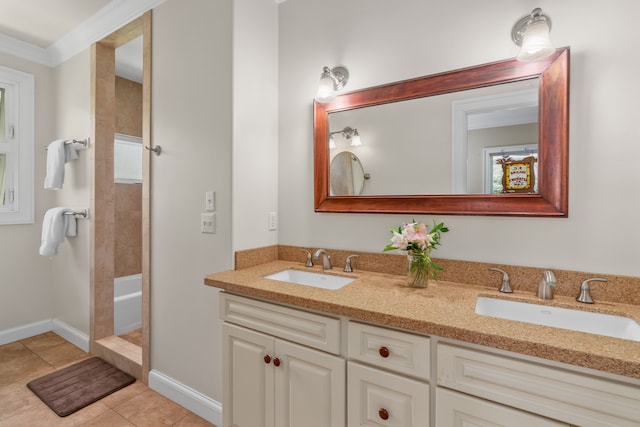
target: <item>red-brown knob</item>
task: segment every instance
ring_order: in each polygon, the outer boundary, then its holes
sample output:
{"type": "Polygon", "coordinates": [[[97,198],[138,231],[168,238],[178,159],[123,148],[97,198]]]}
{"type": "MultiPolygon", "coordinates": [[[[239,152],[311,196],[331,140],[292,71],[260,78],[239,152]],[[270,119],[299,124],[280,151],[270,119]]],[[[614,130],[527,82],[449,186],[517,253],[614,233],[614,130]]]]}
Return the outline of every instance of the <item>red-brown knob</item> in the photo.
{"type": "Polygon", "coordinates": [[[280,366],[280,362],[281,363],[280,359],[276,357],[276,358],[273,359],[273,363],[276,367],[280,366]]]}
{"type": "Polygon", "coordinates": [[[264,361],[267,365],[268,364],[271,362],[271,356],[268,354],[267,353],[264,357],[264,361]]]}
{"type": "Polygon", "coordinates": [[[390,355],[390,352],[388,348],[384,346],[383,346],[379,348],[379,353],[381,357],[386,358],[390,355]]]}
{"type": "Polygon", "coordinates": [[[387,420],[389,417],[389,412],[384,408],[380,408],[378,413],[380,418],[383,420],[387,420]]]}

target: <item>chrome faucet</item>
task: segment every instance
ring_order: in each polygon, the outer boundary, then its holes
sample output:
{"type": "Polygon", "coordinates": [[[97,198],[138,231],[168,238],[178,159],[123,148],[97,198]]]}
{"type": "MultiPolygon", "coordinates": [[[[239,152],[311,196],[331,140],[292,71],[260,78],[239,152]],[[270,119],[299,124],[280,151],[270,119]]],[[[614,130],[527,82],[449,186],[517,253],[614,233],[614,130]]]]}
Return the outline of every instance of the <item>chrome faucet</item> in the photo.
{"type": "Polygon", "coordinates": [[[510,286],[510,280],[508,274],[504,271],[500,269],[496,268],[489,268],[490,271],[496,271],[502,273],[503,275],[502,283],[500,288],[499,289],[500,292],[507,293],[511,293],[513,292],[510,286]]]}
{"type": "Polygon", "coordinates": [[[540,298],[544,300],[549,300],[554,298],[553,288],[556,284],[556,278],[553,272],[549,270],[545,270],[543,273],[543,277],[539,284],[537,295],[540,298]]]}
{"type": "Polygon", "coordinates": [[[314,254],[312,258],[317,259],[321,256],[322,256],[322,265],[323,270],[329,270],[332,268],[331,264],[330,257],[326,251],[326,250],[322,249],[318,249],[314,254]]]}
{"type": "Polygon", "coordinates": [[[590,294],[589,282],[596,281],[605,282],[608,280],[601,278],[591,278],[593,279],[588,279],[582,282],[580,292],[576,299],[577,301],[582,303],[593,304],[594,302],[590,294]]]}

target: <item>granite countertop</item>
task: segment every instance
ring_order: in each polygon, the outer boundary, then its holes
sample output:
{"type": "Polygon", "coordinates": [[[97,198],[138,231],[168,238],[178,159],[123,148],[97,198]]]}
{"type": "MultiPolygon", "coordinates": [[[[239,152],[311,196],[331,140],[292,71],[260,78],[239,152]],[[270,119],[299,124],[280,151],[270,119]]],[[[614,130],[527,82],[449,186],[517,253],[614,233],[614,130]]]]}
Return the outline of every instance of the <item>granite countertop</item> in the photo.
{"type": "Polygon", "coordinates": [[[494,288],[442,281],[438,282],[430,281],[427,289],[416,289],[408,287],[403,276],[364,271],[344,274],[339,267],[325,272],[318,267],[306,268],[301,263],[286,261],[275,261],[240,270],[232,270],[211,274],[205,278],[205,284],[237,294],[300,307],[436,336],[453,339],[598,370],[640,380],[640,342],[597,335],[483,316],[474,313],[477,296],[485,296],[621,315],[640,321],[640,306],[636,305],[604,302],[588,305],[577,303],[574,298],[559,296],[549,301],[542,301],[529,292],[500,293],[494,288]],[[327,273],[356,278],[353,282],[337,290],[327,290],[265,279],[264,276],[290,268],[327,273]]]}

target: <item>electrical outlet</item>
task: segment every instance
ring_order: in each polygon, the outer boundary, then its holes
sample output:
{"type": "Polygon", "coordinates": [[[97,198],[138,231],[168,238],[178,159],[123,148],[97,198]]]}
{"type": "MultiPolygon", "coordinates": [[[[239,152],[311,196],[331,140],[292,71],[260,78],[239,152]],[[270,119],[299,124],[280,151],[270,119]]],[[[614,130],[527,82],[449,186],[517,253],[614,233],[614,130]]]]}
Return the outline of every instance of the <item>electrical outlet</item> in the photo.
{"type": "Polygon", "coordinates": [[[269,231],[273,231],[277,230],[277,221],[278,223],[277,216],[277,212],[269,212],[268,215],[268,229],[269,231]]]}
{"type": "Polygon", "coordinates": [[[215,213],[201,213],[201,233],[210,233],[215,234],[216,230],[216,220],[215,213]]]}
{"type": "Polygon", "coordinates": [[[205,194],[205,210],[211,212],[212,212],[216,210],[215,205],[215,192],[213,191],[207,191],[205,194]]]}

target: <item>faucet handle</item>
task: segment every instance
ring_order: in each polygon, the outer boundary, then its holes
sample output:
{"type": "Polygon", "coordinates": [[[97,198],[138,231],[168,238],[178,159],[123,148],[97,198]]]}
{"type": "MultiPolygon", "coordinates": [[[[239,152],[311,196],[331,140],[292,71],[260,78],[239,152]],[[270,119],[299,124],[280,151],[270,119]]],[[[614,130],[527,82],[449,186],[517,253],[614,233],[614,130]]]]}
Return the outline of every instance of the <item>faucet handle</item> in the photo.
{"type": "Polygon", "coordinates": [[[503,273],[503,278],[501,286],[499,289],[500,292],[507,293],[511,293],[513,292],[510,286],[510,280],[508,275],[505,271],[498,268],[489,268],[490,271],[495,271],[503,273]]]}
{"type": "Polygon", "coordinates": [[[557,281],[555,275],[551,270],[544,270],[543,277],[540,282],[538,287],[537,296],[544,300],[550,300],[554,298],[554,294],[553,287],[556,287],[557,281]]]}
{"type": "Polygon", "coordinates": [[[355,254],[353,255],[351,255],[346,258],[346,262],[345,266],[343,270],[345,272],[353,272],[351,261],[352,258],[355,258],[360,256],[355,254]]]}
{"type": "Polygon", "coordinates": [[[307,257],[306,258],[305,267],[313,267],[312,256],[310,252],[306,250],[302,249],[301,252],[306,253],[307,257]]]}
{"type": "Polygon", "coordinates": [[[594,302],[590,294],[590,288],[589,283],[593,281],[607,282],[607,279],[599,278],[591,278],[593,279],[588,279],[582,282],[579,295],[576,297],[576,301],[589,304],[593,304],[594,302]]]}

